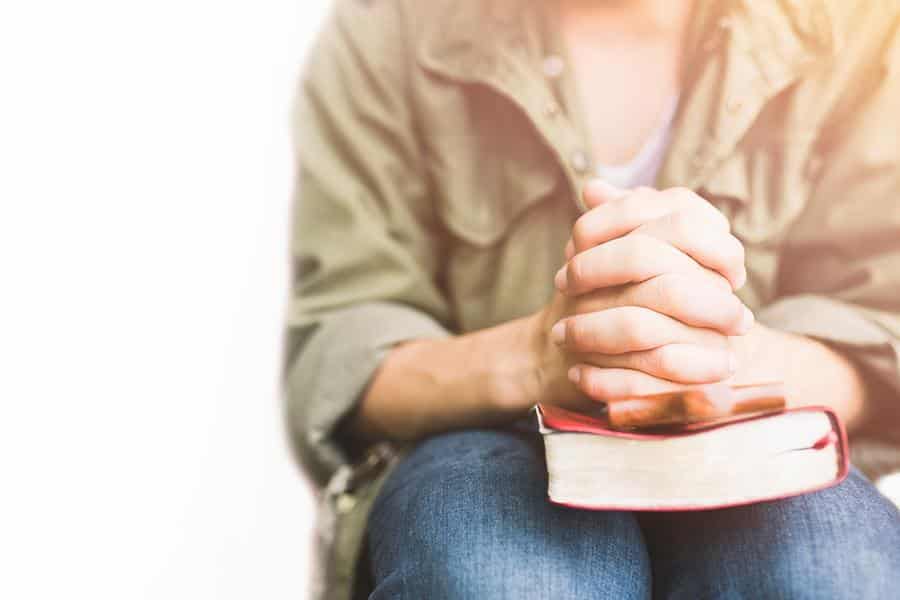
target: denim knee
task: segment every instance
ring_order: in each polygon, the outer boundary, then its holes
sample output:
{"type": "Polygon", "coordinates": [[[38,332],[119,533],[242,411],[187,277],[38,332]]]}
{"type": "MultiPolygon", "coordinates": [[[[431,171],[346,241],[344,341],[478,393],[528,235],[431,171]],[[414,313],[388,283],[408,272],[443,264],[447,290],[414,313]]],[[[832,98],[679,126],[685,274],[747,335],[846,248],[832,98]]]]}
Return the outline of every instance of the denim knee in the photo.
{"type": "Polygon", "coordinates": [[[369,527],[371,555],[377,587],[371,598],[559,598],[645,598],[649,596],[649,561],[636,520],[628,513],[582,511],[554,506],[546,500],[546,476],[539,443],[520,434],[488,430],[477,430],[442,435],[422,443],[387,481],[373,509],[369,527]]]}
{"type": "Polygon", "coordinates": [[[759,505],[687,515],[677,520],[654,520],[647,531],[653,540],[651,551],[660,597],[683,599],[712,598],[820,599],[825,598],[863,600],[894,597],[900,584],[900,520],[894,507],[857,471],[853,471],[841,485],[817,493],[759,505]]]}
{"type": "Polygon", "coordinates": [[[828,598],[862,600],[879,600],[895,596],[900,588],[900,518],[895,507],[879,494],[858,470],[853,469],[847,479],[839,486],[811,495],[787,501],[791,506],[782,517],[789,543],[778,544],[772,550],[769,560],[753,569],[756,586],[771,593],[765,597],[800,599],[828,598]]]}

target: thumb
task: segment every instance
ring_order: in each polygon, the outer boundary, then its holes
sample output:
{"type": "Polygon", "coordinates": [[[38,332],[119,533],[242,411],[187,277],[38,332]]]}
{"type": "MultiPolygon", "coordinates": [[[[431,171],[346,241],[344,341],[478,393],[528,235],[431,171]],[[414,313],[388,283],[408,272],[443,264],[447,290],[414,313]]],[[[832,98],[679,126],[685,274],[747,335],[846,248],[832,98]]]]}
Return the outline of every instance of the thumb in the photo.
{"type": "Polygon", "coordinates": [[[587,209],[591,209],[610,201],[624,197],[628,192],[628,190],[617,187],[599,178],[594,178],[585,183],[582,192],[583,201],[587,209]]]}

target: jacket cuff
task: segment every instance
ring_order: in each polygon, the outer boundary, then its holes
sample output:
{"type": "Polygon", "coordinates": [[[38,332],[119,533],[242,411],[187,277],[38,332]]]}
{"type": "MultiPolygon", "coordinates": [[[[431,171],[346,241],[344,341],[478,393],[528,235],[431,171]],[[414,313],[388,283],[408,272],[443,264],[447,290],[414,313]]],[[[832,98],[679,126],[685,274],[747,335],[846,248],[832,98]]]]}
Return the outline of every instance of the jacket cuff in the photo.
{"type": "Polygon", "coordinates": [[[286,372],[287,415],[293,441],[302,463],[316,483],[322,487],[342,466],[349,469],[353,454],[337,433],[336,427],[357,405],[376,370],[395,344],[414,339],[450,337],[450,332],[429,315],[410,306],[388,302],[370,302],[330,311],[303,327],[312,329],[286,372]]]}
{"type": "Polygon", "coordinates": [[[895,399],[900,392],[900,341],[892,328],[896,328],[897,320],[895,315],[859,307],[823,296],[813,295],[797,295],[783,298],[756,312],[757,321],[772,328],[817,339],[841,352],[862,369],[866,378],[881,389],[888,388],[895,399]]]}

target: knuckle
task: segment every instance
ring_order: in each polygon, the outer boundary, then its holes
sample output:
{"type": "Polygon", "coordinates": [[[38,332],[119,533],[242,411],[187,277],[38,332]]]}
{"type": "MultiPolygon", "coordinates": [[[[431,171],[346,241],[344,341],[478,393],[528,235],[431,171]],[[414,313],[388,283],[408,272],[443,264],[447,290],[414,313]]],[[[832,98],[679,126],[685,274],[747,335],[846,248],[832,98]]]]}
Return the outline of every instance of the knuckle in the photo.
{"type": "Polygon", "coordinates": [[[688,240],[697,238],[700,235],[702,235],[702,228],[699,228],[695,215],[687,211],[679,211],[671,214],[669,218],[670,224],[674,234],[679,238],[688,240]]]}
{"type": "Polygon", "coordinates": [[[718,265],[723,274],[732,279],[744,269],[745,252],[742,244],[733,236],[728,233],[728,237],[719,240],[716,245],[718,265]]]}
{"type": "Polygon", "coordinates": [[[740,240],[733,235],[729,234],[728,238],[729,242],[727,243],[728,248],[726,251],[731,261],[735,263],[738,266],[743,266],[746,258],[746,254],[744,246],[740,241],[740,240]]]}
{"type": "Polygon", "coordinates": [[[591,243],[592,233],[593,229],[592,222],[592,211],[589,211],[577,219],[572,228],[572,239],[576,252],[588,247],[591,243]]]}
{"type": "MultiPolygon", "coordinates": [[[[700,330],[707,336],[714,334],[719,335],[734,332],[742,320],[742,303],[729,292],[724,292],[708,286],[703,292],[704,297],[701,301],[707,310],[698,313],[695,318],[699,321],[696,325],[704,329],[700,330]]],[[[703,340],[712,340],[714,345],[719,345],[719,341],[709,337],[697,337],[703,340]]]]}
{"type": "Polygon", "coordinates": [[[578,319],[577,316],[585,313],[592,312],[593,302],[591,298],[583,296],[575,296],[570,301],[570,314],[576,317],[572,319],[568,319],[567,321],[573,321],[578,319]]]}
{"type": "Polygon", "coordinates": [[[566,345],[573,350],[581,350],[589,347],[589,335],[580,319],[576,318],[571,318],[566,321],[566,345]]]}
{"type": "Polygon", "coordinates": [[[728,232],[731,230],[731,224],[728,218],[718,209],[710,203],[704,200],[704,211],[706,214],[706,218],[710,220],[713,226],[723,231],[728,232]]]}
{"type": "Polygon", "coordinates": [[[630,255],[637,255],[648,250],[652,247],[656,247],[658,243],[654,237],[647,233],[645,229],[640,228],[635,230],[624,238],[622,244],[625,251],[630,255]]]}
{"type": "Polygon", "coordinates": [[[615,399],[621,399],[644,394],[644,387],[640,383],[642,375],[640,375],[632,369],[624,369],[624,368],[615,372],[610,378],[614,377],[614,381],[610,381],[607,385],[605,390],[607,397],[615,399]]]}
{"type": "Polygon", "coordinates": [[[680,294],[682,277],[679,273],[670,272],[656,277],[651,280],[654,299],[656,306],[662,309],[670,309],[677,305],[680,294]]]}
{"type": "Polygon", "coordinates": [[[637,310],[630,310],[624,307],[619,313],[620,322],[619,327],[622,342],[626,348],[637,348],[643,346],[647,340],[647,334],[643,319],[641,317],[641,311],[637,310]]]}
{"type": "Polygon", "coordinates": [[[728,342],[727,340],[718,347],[704,344],[702,352],[695,353],[692,357],[692,372],[697,380],[710,381],[721,380],[729,375],[728,362],[728,342]]]}
{"type": "Polygon", "coordinates": [[[729,357],[728,342],[726,341],[721,347],[713,349],[710,353],[711,358],[709,367],[711,372],[710,379],[723,379],[727,377],[731,374],[729,367],[729,357]]]}
{"type": "Polygon", "coordinates": [[[646,353],[646,357],[647,365],[651,372],[667,379],[678,379],[679,371],[679,366],[678,353],[673,345],[666,345],[654,349],[646,353]]]}
{"type": "Polygon", "coordinates": [[[692,190],[683,186],[676,186],[667,190],[668,195],[679,201],[687,204],[694,203],[702,199],[692,190]]]}
{"type": "Polygon", "coordinates": [[[709,207],[708,202],[694,191],[688,188],[679,186],[668,190],[670,198],[670,202],[674,205],[685,211],[701,211],[709,207]]]}
{"type": "Polygon", "coordinates": [[[730,229],[730,223],[728,219],[724,214],[705,198],[694,191],[687,188],[677,187],[673,189],[675,196],[685,208],[696,212],[698,216],[707,222],[711,222],[716,228],[720,228],[724,227],[726,231],[730,229]]]}
{"type": "Polygon", "coordinates": [[[695,328],[691,330],[692,342],[697,345],[713,351],[717,351],[728,347],[729,343],[728,337],[722,333],[709,328],[695,328]]]}
{"type": "Polygon", "coordinates": [[[646,221],[646,209],[638,198],[632,197],[623,201],[619,214],[622,221],[632,226],[640,227],[644,225],[646,221]]]}
{"type": "Polygon", "coordinates": [[[744,303],[736,295],[732,294],[730,296],[730,303],[727,311],[728,315],[727,322],[725,326],[729,328],[738,328],[743,323],[744,317],[744,303]]]}
{"type": "Polygon", "coordinates": [[[566,340],[571,340],[571,348],[578,352],[595,352],[603,339],[602,335],[593,321],[590,317],[582,319],[569,319],[569,325],[570,329],[566,331],[566,340]]]}
{"type": "Polygon", "coordinates": [[[567,276],[569,287],[578,288],[581,284],[583,280],[584,267],[583,263],[585,258],[581,255],[577,254],[568,262],[567,269],[567,276]]]}
{"type": "Polygon", "coordinates": [[[730,282],[724,277],[716,271],[703,267],[701,271],[705,279],[715,288],[726,293],[732,293],[732,287],[730,282]]]}
{"type": "Polygon", "coordinates": [[[649,204],[656,200],[659,193],[656,189],[646,186],[637,186],[627,198],[634,215],[640,219],[644,215],[649,204]]]}
{"type": "Polygon", "coordinates": [[[642,393],[640,386],[636,385],[633,378],[624,374],[617,386],[617,392],[619,397],[627,397],[641,395],[642,393]]]}
{"type": "Polygon", "coordinates": [[[583,378],[581,382],[582,391],[591,397],[597,399],[604,399],[609,396],[605,377],[600,373],[598,369],[591,368],[583,369],[583,378]]]}
{"type": "Polygon", "coordinates": [[[661,241],[645,233],[636,231],[627,236],[620,247],[621,255],[617,258],[621,266],[630,276],[632,280],[637,281],[645,278],[653,268],[654,257],[659,257],[661,241]]]}
{"type": "Polygon", "coordinates": [[[708,333],[712,336],[709,339],[709,345],[719,350],[728,351],[731,345],[731,341],[727,335],[714,331],[708,333]]]}

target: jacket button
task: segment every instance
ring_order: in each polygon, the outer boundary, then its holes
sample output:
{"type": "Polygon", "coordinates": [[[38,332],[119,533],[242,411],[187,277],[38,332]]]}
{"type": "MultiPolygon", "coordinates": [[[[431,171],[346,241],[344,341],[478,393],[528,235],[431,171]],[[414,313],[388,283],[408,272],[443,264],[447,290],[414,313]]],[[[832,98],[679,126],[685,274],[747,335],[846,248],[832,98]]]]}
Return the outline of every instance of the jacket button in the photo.
{"type": "Polygon", "coordinates": [[[722,41],[723,36],[718,30],[705,39],[702,45],[702,49],[706,52],[711,53],[719,46],[722,41]]]}
{"type": "Polygon", "coordinates": [[[807,165],[806,172],[806,176],[812,179],[818,177],[824,164],[824,161],[822,157],[814,154],[809,159],[807,165]]]}
{"type": "Polygon", "coordinates": [[[555,117],[560,111],[559,107],[557,103],[553,101],[548,101],[544,109],[544,115],[549,118],[555,117]]]}
{"type": "Polygon", "coordinates": [[[735,97],[729,100],[726,105],[727,110],[732,113],[738,112],[743,106],[743,100],[739,98],[735,97]]]}
{"type": "Polygon", "coordinates": [[[550,78],[556,78],[563,74],[565,67],[565,62],[559,55],[550,55],[545,57],[542,64],[543,73],[550,78]]]}
{"type": "Polygon", "coordinates": [[[571,166],[577,173],[582,174],[587,172],[589,165],[589,161],[585,152],[581,150],[576,150],[571,157],[571,166]]]}
{"type": "Polygon", "coordinates": [[[336,497],[336,509],[339,513],[343,514],[348,512],[352,510],[356,504],[356,500],[353,495],[347,493],[343,493],[336,497]]]}

